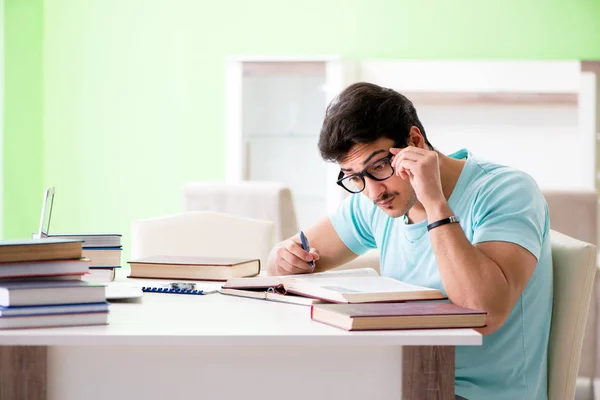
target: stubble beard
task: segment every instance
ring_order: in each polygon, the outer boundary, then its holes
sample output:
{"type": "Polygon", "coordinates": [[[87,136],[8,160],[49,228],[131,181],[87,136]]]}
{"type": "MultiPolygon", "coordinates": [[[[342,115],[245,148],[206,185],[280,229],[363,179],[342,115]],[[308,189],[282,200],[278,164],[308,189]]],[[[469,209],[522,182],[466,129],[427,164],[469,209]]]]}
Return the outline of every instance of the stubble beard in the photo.
{"type": "MultiPolygon", "coordinates": [[[[415,204],[417,200],[416,194],[412,191],[405,194],[408,196],[404,200],[404,204],[397,205],[397,206],[390,210],[383,209],[389,216],[393,218],[397,218],[405,216],[415,204]]],[[[395,200],[399,199],[397,196],[395,200]]]]}

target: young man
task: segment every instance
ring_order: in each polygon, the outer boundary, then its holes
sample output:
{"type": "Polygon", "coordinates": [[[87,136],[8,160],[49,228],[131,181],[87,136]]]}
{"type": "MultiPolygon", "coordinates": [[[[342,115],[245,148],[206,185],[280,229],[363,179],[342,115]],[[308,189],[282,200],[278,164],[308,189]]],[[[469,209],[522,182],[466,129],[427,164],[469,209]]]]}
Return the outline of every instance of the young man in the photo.
{"type": "Polygon", "coordinates": [[[458,346],[456,350],[456,394],[470,400],[547,399],[547,348],[552,307],[552,266],[547,205],[535,181],[523,172],[479,159],[464,148],[451,155],[441,154],[430,144],[413,104],[404,96],[392,90],[367,83],[356,83],[347,88],[328,107],[319,140],[319,149],[324,159],[338,163],[341,168],[337,184],[353,194],[342,203],[338,210],[305,231],[312,247],[309,253],[303,250],[296,236],[277,245],[270,254],[267,267],[270,274],[292,274],[313,272],[307,261],[315,260],[315,271],[328,270],[347,262],[373,248],[379,248],[381,274],[411,283],[443,290],[452,303],[488,312],[487,326],[479,331],[484,335],[482,346],[458,346]]]}

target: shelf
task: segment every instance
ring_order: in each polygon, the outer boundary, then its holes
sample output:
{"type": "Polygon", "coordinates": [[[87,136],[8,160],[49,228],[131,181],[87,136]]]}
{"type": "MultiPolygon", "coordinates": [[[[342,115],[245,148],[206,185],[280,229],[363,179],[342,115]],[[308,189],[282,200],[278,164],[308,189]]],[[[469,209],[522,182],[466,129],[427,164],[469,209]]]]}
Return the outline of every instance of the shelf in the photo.
{"type": "Polygon", "coordinates": [[[249,139],[308,139],[314,139],[319,137],[319,131],[314,133],[304,133],[306,134],[298,133],[292,133],[270,134],[262,134],[244,133],[244,138],[249,139]]]}
{"type": "Polygon", "coordinates": [[[560,105],[577,106],[579,96],[575,93],[528,93],[506,92],[402,92],[402,94],[412,101],[416,105],[438,105],[453,106],[476,105],[560,105]]]}
{"type": "Polygon", "coordinates": [[[326,72],[326,62],[320,62],[302,61],[296,62],[275,61],[271,62],[243,62],[243,72],[244,76],[260,76],[283,75],[299,75],[304,76],[308,75],[312,76],[316,75],[320,75],[324,76],[326,72]]]}

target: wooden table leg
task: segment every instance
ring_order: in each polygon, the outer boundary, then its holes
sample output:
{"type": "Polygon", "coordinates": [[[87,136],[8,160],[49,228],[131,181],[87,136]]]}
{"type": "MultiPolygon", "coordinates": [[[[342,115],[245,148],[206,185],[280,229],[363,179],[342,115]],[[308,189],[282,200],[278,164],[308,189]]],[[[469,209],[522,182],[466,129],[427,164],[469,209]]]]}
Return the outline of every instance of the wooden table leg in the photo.
{"type": "Polygon", "coordinates": [[[455,358],[455,346],[408,346],[402,348],[403,362],[402,368],[403,372],[402,380],[403,400],[454,400],[455,358]]]}
{"type": "Polygon", "coordinates": [[[46,389],[46,365],[47,347],[43,346],[0,346],[0,400],[46,400],[47,394],[46,389]]]}

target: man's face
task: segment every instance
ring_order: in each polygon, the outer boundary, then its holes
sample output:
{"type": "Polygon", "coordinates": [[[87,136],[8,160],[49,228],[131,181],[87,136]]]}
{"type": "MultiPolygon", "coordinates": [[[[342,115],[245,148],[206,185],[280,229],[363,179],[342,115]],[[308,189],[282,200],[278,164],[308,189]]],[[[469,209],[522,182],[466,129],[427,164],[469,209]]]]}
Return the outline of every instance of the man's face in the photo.
{"type": "MultiPolygon", "coordinates": [[[[401,178],[394,173],[388,179],[378,181],[364,175],[365,185],[364,189],[361,193],[366,196],[391,217],[397,218],[406,214],[414,204],[416,200],[416,195],[409,181],[401,178]]],[[[340,164],[340,168],[344,175],[347,176],[363,171],[366,167],[388,156],[389,150],[395,143],[390,139],[382,138],[372,143],[363,145],[354,145],[340,164]]]]}

